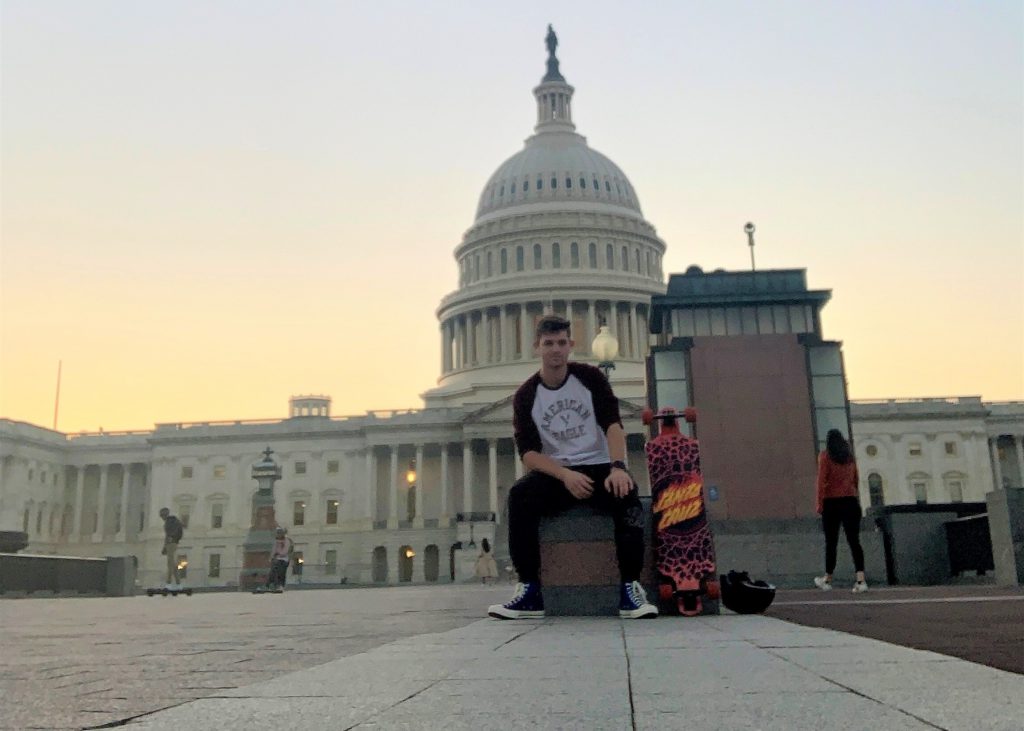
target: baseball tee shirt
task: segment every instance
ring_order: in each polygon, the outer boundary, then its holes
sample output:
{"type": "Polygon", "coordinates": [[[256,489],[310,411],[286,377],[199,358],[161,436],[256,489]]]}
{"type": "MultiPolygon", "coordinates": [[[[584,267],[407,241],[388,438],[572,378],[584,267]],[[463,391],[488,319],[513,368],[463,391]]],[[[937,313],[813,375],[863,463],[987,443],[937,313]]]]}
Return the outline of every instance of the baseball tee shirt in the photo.
{"type": "Polygon", "coordinates": [[[520,457],[528,451],[537,451],[565,466],[607,464],[610,460],[605,432],[612,424],[621,423],[617,401],[605,376],[599,369],[583,363],[569,363],[567,375],[563,383],[553,389],[545,385],[538,372],[520,387],[513,398],[515,440],[520,457]]]}

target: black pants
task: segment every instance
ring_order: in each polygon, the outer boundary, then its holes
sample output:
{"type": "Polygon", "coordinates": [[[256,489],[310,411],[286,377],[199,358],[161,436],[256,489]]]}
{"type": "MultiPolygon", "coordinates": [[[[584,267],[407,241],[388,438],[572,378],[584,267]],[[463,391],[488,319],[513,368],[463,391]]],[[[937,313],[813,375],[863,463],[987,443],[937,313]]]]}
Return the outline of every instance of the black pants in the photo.
{"type": "Polygon", "coordinates": [[[838,498],[826,498],[823,502],[822,522],[825,535],[826,547],[825,570],[830,576],[834,571],[837,560],[837,548],[840,526],[842,527],[849,545],[856,571],[864,572],[864,555],[859,539],[860,522],[862,514],[858,498],[851,496],[838,498]]]}
{"type": "Polygon", "coordinates": [[[570,468],[593,479],[593,492],[590,498],[581,501],[574,497],[561,481],[544,473],[532,471],[515,483],[509,491],[508,502],[509,544],[511,558],[521,582],[537,582],[540,574],[539,524],[542,516],[556,515],[577,504],[587,504],[614,518],[616,550],[619,570],[623,583],[639,579],[643,564],[644,542],[643,529],[644,525],[642,508],[635,484],[625,498],[614,497],[603,485],[611,469],[608,464],[579,466],[570,468]]]}
{"type": "Polygon", "coordinates": [[[273,559],[271,564],[267,582],[267,587],[276,586],[283,587],[286,583],[286,574],[289,562],[285,560],[281,560],[273,559]]]}

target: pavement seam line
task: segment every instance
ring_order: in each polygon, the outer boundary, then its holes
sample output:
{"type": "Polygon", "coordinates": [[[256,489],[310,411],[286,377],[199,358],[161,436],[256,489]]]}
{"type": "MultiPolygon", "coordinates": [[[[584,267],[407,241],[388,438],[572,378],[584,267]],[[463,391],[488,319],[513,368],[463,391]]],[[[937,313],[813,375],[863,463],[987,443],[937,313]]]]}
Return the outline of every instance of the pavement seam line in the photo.
{"type": "MultiPolygon", "coordinates": [[[[395,708],[432,688],[442,682],[449,679],[459,670],[455,670],[441,678],[436,679],[428,685],[382,710],[375,712],[351,726],[345,728],[343,731],[350,731],[382,714],[395,708]]],[[[533,631],[546,622],[542,622],[516,635],[489,652],[494,652],[522,636],[533,631]]]]}
{"type": "Polygon", "coordinates": [[[627,688],[630,707],[630,719],[632,731],[636,731],[636,716],[633,695],[630,654],[627,640],[625,634],[625,624],[620,620],[620,634],[623,644],[623,649],[626,662],[627,678],[627,688]]]}
{"type": "Polygon", "coordinates": [[[910,717],[932,728],[942,731],[950,731],[946,727],[940,726],[910,712],[884,702],[865,693],[825,676],[813,669],[775,652],[765,650],[769,654],[810,673],[830,684],[835,685],[852,694],[873,702],[884,707],[910,717]]]}

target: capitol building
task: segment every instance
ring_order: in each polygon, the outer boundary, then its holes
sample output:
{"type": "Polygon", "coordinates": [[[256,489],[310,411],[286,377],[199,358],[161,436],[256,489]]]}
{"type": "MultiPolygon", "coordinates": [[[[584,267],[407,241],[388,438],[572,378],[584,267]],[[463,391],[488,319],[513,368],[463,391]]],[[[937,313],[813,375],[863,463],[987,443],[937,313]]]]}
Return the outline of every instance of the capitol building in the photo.
{"type": "MultiPolygon", "coordinates": [[[[237,586],[256,485],[250,472],[269,445],[284,474],[275,487],[277,521],[288,528],[302,563],[293,581],[318,584],[458,581],[470,578],[481,538],[493,540],[499,564],[507,563],[504,506],[508,488],[523,472],[511,438],[511,393],[538,368],[532,349],[534,322],[545,313],[557,313],[572,321],[578,361],[599,362],[589,346],[604,324],[620,344],[611,380],[620,399],[631,469],[647,493],[643,446],[647,435],[639,416],[646,399],[646,356],[669,336],[650,334],[651,298],[667,291],[662,265],[666,244],[643,214],[637,192],[623,171],[577,132],[572,106],[574,90],[560,71],[554,34],[549,31],[547,71],[534,90],[537,123],[522,149],[500,164],[483,186],[474,220],[454,250],[459,285],[437,307],[441,345],[440,377],[423,396],[423,408],[333,417],[329,395],[293,396],[281,420],[156,424],[152,430],[72,434],[0,418],[0,529],[28,533],[28,552],[83,556],[136,555],[143,586],[162,582],[163,527],[157,511],[167,506],[187,524],[178,555],[189,586],[237,586]]],[[[1024,485],[1024,402],[987,403],[974,396],[928,399],[894,399],[851,403],[850,415],[860,471],[862,505],[982,501],[992,489],[1024,485]]]]}

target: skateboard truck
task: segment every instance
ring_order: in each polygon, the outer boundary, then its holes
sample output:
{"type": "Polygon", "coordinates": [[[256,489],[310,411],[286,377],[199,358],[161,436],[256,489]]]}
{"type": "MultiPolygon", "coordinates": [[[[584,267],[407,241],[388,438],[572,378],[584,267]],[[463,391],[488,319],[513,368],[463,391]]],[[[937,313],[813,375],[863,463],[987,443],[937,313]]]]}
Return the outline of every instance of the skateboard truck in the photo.
{"type": "MultiPolygon", "coordinates": [[[[662,407],[656,413],[650,408],[645,409],[642,413],[642,424],[649,425],[658,420],[662,421],[665,426],[675,426],[680,416],[679,411],[673,407],[662,407]]],[[[682,413],[682,418],[691,425],[697,421],[697,412],[695,408],[691,407],[686,407],[682,413]]]]}

